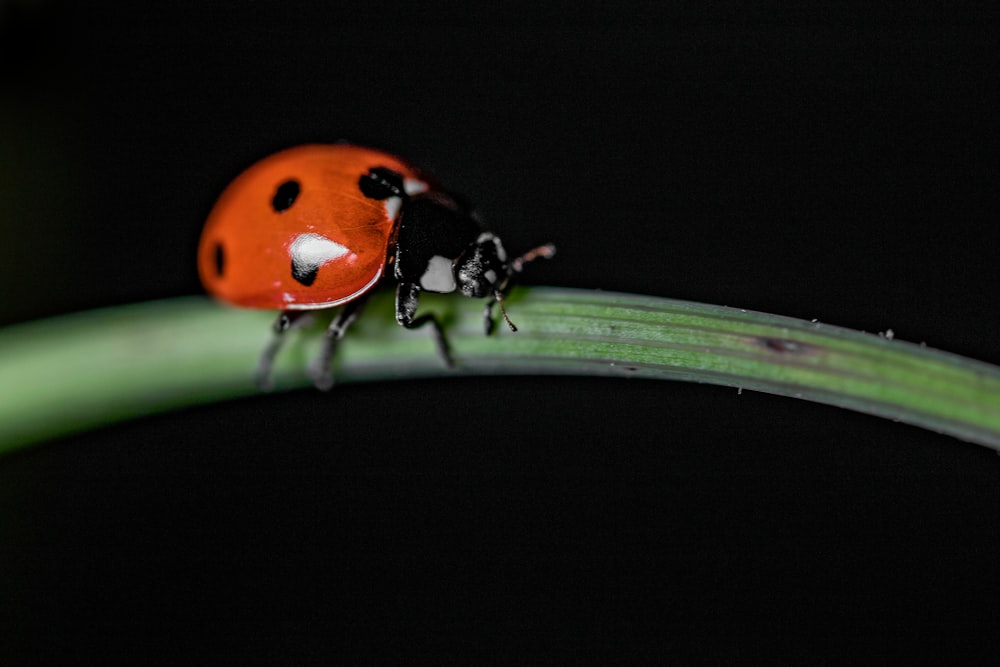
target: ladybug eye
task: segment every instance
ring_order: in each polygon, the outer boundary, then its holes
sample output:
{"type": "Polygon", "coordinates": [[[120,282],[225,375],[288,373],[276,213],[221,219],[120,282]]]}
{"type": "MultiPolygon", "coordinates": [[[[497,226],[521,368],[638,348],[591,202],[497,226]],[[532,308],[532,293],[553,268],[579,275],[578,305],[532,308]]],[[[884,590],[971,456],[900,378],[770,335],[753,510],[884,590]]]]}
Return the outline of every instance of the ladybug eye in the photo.
{"type": "Polygon", "coordinates": [[[276,212],[283,212],[292,206],[300,193],[300,184],[294,180],[288,180],[280,185],[277,189],[272,201],[272,206],[276,212]]]}

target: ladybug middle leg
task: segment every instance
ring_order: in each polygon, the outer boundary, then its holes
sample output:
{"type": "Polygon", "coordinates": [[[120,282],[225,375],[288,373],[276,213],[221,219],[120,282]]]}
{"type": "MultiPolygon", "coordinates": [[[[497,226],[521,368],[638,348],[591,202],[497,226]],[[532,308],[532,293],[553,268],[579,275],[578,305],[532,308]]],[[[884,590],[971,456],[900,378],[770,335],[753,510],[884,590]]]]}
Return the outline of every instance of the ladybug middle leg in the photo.
{"type": "Polygon", "coordinates": [[[441,324],[437,317],[432,313],[427,313],[418,317],[414,317],[418,306],[420,289],[415,283],[401,282],[397,284],[396,299],[396,320],[402,326],[408,329],[415,329],[429,323],[432,327],[439,353],[446,365],[450,368],[454,368],[456,364],[451,354],[450,349],[441,324]]]}

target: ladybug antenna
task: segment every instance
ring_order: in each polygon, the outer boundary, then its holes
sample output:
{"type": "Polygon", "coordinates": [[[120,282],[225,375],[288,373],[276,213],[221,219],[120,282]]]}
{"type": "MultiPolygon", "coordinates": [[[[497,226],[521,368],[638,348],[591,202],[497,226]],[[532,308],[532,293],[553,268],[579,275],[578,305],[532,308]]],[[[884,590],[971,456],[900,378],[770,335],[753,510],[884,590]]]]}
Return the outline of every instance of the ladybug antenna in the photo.
{"type": "Polygon", "coordinates": [[[510,264],[510,276],[522,272],[525,264],[540,258],[549,259],[555,255],[556,249],[553,243],[548,243],[531,250],[512,260],[510,264]]]}

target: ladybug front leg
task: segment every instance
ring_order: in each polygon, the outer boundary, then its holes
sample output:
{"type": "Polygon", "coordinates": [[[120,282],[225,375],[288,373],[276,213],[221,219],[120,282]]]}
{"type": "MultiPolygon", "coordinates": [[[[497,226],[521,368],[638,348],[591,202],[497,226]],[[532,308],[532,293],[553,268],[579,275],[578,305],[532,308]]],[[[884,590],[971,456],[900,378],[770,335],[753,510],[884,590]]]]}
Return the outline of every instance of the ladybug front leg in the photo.
{"type": "Polygon", "coordinates": [[[483,315],[486,335],[490,336],[495,329],[495,323],[493,317],[493,307],[499,304],[503,318],[512,332],[516,332],[518,329],[508,316],[504,303],[504,295],[511,285],[513,278],[522,272],[525,264],[540,258],[548,259],[554,256],[556,251],[554,244],[548,243],[533,249],[510,261],[506,268],[506,274],[502,282],[492,288],[489,299],[485,306],[483,315]]]}
{"type": "Polygon", "coordinates": [[[322,391],[327,391],[332,388],[334,382],[331,365],[332,358],[338,342],[342,339],[348,327],[356,320],[368,298],[368,293],[345,304],[326,330],[320,353],[309,368],[309,374],[316,388],[322,391]]]}
{"type": "Polygon", "coordinates": [[[270,391],[273,387],[273,382],[271,376],[274,361],[285,340],[285,335],[289,330],[308,324],[312,319],[308,311],[282,311],[276,319],[272,326],[273,333],[272,338],[261,354],[254,376],[255,383],[261,391],[270,391]]]}
{"type": "Polygon", "coordinates": [[[493,314],[493,307],[499,303],[502,315],[505,321],[512,332],[517,332],[518,328],[511,320],[506,311],[504,303],[504,292],[500,289],[494,289],[483,310],[484,329],[487,336],[491,336],[495,329],[495,322],[493,314]]]}
{"type": "Polygon", "coordinates": [[[415,329],[429,323],[433,327],[436,343],[441,357],[449,368],[454,368],[456,364],[453,359],[442,326],[436,316],[432,313],[427,313],[418,317],[414,317],[418,306],[420,289],[415,283],[401,282],[397,285],[396,300],[396,320],[402,326],[409,329],[415,329]]]}

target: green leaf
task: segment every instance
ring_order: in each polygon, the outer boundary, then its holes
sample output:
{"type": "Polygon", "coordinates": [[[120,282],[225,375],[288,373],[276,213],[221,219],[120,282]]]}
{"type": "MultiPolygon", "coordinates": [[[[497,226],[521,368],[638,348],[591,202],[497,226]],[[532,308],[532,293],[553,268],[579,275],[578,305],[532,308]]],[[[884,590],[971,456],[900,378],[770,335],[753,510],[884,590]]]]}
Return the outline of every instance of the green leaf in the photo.
{"type": "MultiPolygon", "coordinates": [[[[483,336],[482,302],[448,296],[424,295],[420,309],[435,311],[442,319],[459,368],[451,371],[440,362],[429,330],[408,331],[395,324],[390,294],[377,294],[337,351],[334,371],[338,383],[453,375],[544,374],[637,377],[705,382],[812,400],[898,420],[1000,450],[1000,368],[914,344],[818,323],[732,308],[659,298],[597,291],[545,288],[518,288],[507,298],[507,309],[520,331],[513,333],[500,322],[493,336],[483,336]]],[[[91,311],[10,327],[0,332],[0,454],[64,434],[187,405],[256,394],[252,374],[275,313],[229,309],[202,298],[191,297],[91,311]]],[[[274,369],[278,391],[309,386],[305,368],[318,349],[329,313],[319,323],[290,335],[274,369]]]]}

